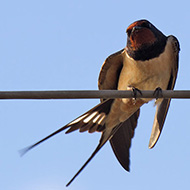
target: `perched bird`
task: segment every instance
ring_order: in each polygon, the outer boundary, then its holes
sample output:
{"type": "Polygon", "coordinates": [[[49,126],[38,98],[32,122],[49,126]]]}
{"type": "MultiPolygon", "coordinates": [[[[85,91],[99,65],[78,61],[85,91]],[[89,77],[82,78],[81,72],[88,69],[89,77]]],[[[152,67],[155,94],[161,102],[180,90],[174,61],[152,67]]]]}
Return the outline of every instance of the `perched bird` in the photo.
{"type": "MultiPolygon", "coordinates": [[[[178,66],[179,43],[176,37],[171,35],[167,37],[152,24],[146,20],[140,20],[131,24],[127,29],[127,44],[125,48],[109,56],[105,61],[100,72],[98,84],[100,90],[106,90],[110,89],[121,90],[131,90],[135,91],[146,90],[154,90],[158,92],[162,89],[173,90],[177,76],[178,66]]],[[[80,132],[87,131],[91,133],[97,131],[102,133],[99,143],[95,150],[90,157],[81,168],[69,182],[67,187],[83,169],[108,140],[109,140],[113,150],[118,160],[125,170],[129,171],[129,151],[139,115],[140,107],[144,104],[153,99],[141,98],[118,98],[116,99],[109,99],[101,100],[101,103],[66,125],[43,139],[24,150],[24,153],[56,134],[66,129],[67,129],[66,133],[69,133],[79,129],[80,132]]],[[[157,99],[155,103],[157,107],[156,111],[151,135],[149,144],[149,148],[154,147],[161,133],[168,110],[170,103],[170,99],[157,99]]]]}

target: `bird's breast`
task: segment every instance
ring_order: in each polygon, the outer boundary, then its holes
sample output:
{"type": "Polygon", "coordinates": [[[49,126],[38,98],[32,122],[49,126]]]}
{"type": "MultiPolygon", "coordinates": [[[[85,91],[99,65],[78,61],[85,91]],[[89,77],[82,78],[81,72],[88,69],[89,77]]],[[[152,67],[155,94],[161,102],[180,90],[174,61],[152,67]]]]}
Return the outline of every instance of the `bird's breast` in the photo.
{"type": "Polygon", "coordinates": [[[136,61],[132,58],[128,56],[127,52],[126,51],[126,56],[124,59],[123,67],[120,76],[118,84],[118,89],[121,90],[125,90],[130,86],[137,88],[141,90],[154,90],[158,87],[163,88],[161,89],[166,89],[170,78],[173,62],[173,50],[172,45],[169,40],[166,45],[164,52],[159,55],[158,57],[150,59],[151,60],[141,61],[136,61]]]}

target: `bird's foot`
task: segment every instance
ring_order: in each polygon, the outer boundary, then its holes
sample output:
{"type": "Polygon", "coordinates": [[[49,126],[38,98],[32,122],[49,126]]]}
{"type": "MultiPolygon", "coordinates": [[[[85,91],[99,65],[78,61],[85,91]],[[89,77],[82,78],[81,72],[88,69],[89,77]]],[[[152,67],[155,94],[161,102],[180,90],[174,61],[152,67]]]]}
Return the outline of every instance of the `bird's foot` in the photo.
{"type": "Polygon", "coordinates": [[[127,88],[133,92],[133,96],[132,100],[134,105],[136,104],[137,94],[140,93],[138,94],[142,95],[142,92],[137,88],[130,86],[127,88]]]}
{"type": "Polygon", "coordinates": [[[154,97],[155,95],[156,100],[159,98],[163,97],[162,90],[160,87],[157,87],[154,92],[153,95],[154,97]]]}

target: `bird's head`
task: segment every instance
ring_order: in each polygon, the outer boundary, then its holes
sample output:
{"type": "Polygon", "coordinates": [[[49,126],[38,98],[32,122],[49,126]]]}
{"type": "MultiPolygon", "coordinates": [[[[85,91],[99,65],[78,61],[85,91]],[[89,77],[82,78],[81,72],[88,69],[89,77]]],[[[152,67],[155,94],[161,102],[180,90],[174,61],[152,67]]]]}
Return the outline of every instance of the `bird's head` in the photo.
{"type": "MultiPolygon", "coordinates": [[[[135,53],[139,54],[139,52],[144,54],[145,53],[148,51],[155,51],[154,47],[156,46],[163,45],[165,46],[167,37],[152,24],[149,21],[145,20],[140,20],[133,23],[128,27],[126,31],[128,36],[127,43],[127,51],[129,55],[134,55],[132,56],[133,58],[135,53]]],[[[137,58],[138,60],[138,56],[142,57],[142,55],[138,55],[137,58]]],[[[162,47],[160,46],[160,48],[164,48],[162,47]]]]}

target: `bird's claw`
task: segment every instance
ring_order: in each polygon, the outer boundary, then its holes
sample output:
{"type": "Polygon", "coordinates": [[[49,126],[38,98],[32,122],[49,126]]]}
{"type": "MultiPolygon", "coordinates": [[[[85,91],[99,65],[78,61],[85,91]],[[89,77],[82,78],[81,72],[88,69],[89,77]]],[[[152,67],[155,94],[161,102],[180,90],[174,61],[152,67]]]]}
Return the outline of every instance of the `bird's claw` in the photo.
{"type": "Polygon", "coordinates": [[[133,92],[133,96],[132,101],[134,105],[136,104],[137,94],[140,93],[138,94],[142,95],[142,92],[137,88],[129,86],[128,89],[132,91],[133,92]]]}
{"type": "Polygon", "coordinates": [[[137,98],[137,94],[138,92],[141,96],[142,94],[142,93],[138,88],[132,87],[133,94],[135,101],[137,98]]]}
{"type": "Polygon", "coordinates": [[[159,98],[163,97],[162,90],[160,87],[157,87],[154,92],[153,95],[154,97],[155,95],[156,100],[159,98]]]}

